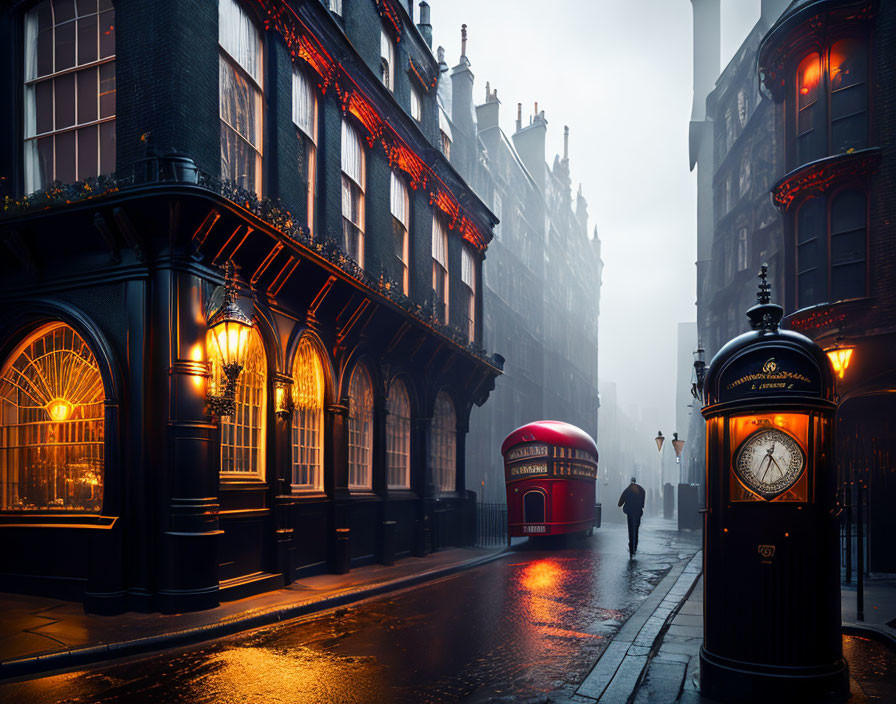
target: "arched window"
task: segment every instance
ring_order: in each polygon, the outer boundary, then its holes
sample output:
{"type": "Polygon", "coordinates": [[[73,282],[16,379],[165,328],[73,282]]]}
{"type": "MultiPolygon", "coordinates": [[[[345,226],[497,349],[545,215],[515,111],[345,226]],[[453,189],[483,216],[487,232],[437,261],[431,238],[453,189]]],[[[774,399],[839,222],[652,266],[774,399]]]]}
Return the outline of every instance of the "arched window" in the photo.
{"type": "Polygon", "coordinates": [[[456,491],[456,418],[454,406],[449,396],[444,392],[440,392],[437,397],[434,408],[431,431],[431,463],[437,488],[441,492],[451,492],[456,491]]]}
{"type": "MultiPolygon", "coordinates": [[[[264,455],[267,373],[264,347],[259,333],[254,328],[250,331],[244,368],[239,374],[235,391],[235,413],[220,419],[221,448],[220,473],[234,478],[264,478],[264,455]]],[[[207,338],[207,352],[211,367],[210,391],[220,393],[225,381],[221,360],[210,331],[207,338]]]]}
{"type": "Polygon", "coordinates": [[[827,248],[826,203],[823,197],[814,197],[804,201],[797,214],[797,295],[799,308],[810,306],[826,300],[827,294],[827,248]]]}
{"type": "Polygon", "coordinates": [[[851,148],[858,149],[866,147],[867,131],[866,126],[867,94],[866,81],[867,63],[864,44],[857,39],[848,39],[839,41],[832,45],[830,53],[830,91],[831,154],[836,154],[851,148]]]}
{"type": "Polygon", "coordinates": [[[25,189],[28,193],[47,187],[54,179],[67,183],[114,172],[116,162],[116,130],[115,15],[111,0],[42,0],[24,16],[24,71],[25,189]]]}
{"type": "Polygon", "coordinates": [[[401,380],[395,379],[390,385],[387,402],[386,430],[387,448],[387,481],[389,489],[410,489],[410,437],[411,427],[409,398],[405,385],[401,380]]]}
{"type": "Polygon", "coordinates": [[[348,448],[349,480],[349,489],[370,490],[372,486],[372,448],[373,426],[373,397],[372,386],[369,375],[365,367],[360,364],[355,366],[351,376],[349,387],[348,448]]]}
{"type": "Polygon", "coordinates": [[[866,248],[866,201],[864,193],[858,190],[846,190],[835,195],[831,202],[830,240],[831,296],[834,301],[865,296],[866,248]]]}
{"type": "Polygon", "coordinates": [[[825,132],[822,122],[822,107],[819,101],[822,78],[820,56],[816,52],[804,57],[798,68],[796,85],[797,91],[797,159],[799,164],[807,163],[825,155],[825,132]]]}
{"type": "Polygon", "coordinates": [[[325,384],[323,364],[317,351],[309,339],[305,338],[300,340],[293,365],[293,399],[295,407],[292,428],[292,484],[295,489],[319,491],[323,491],[323,415],[325,384]]]}
{"type": "Polygon", "coordinates": [[[0,509],[8,511],[34,510],[100,512],[102,508],[104,477],[104,387],[96,360],[84,340],[70,327],[60,322],[41,328],[29,336],[4,363],[0,381],[0,509]]]}

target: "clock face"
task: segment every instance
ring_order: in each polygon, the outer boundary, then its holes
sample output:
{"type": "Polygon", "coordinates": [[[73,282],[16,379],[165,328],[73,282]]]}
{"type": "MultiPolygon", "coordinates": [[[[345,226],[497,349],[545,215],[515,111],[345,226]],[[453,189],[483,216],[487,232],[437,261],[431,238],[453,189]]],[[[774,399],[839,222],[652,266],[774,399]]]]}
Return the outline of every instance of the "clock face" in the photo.
{"type": "Polygon", "coordinates": [[[790,489],[801,476],[805,466],[805,456],[797,441],[790,435],[776,428],[766,428],[755,432],[746,439],[737,450],[734,465],[735,472],[747,488],[765,499],[772,499],[790,489]]]}

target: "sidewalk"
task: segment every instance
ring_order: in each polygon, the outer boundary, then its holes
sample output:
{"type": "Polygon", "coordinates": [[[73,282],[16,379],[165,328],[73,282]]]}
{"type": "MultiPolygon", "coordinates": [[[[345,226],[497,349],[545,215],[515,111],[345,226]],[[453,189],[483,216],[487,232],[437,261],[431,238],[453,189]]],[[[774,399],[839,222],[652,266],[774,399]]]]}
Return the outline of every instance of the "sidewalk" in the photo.
{"type": "Polygon", "coordinates": [[[222,604],[215,609],[181,614],[138,613],[132,612],[111,616],[86,614],[80,603],[0,592],[0,679],[34,674],[214,638],[354,602],[444,576],[494,560],[505,552],[505,546],[495,548],[453,548],[440,551],[423,558],[407,557],[396,562],[394,566],[372,565],[354,569],[346,575],[323,574],[301,579],[282,589],[222,604]]]}
{"type": "MultiPolygon", "coordinates": [[[[598,702],[602,704],[696,704],[713,702],[699,695],[699,652],[703,638],[703,602],[702,553],[698,553],[684,569],[669,575],[657,588],[658,597],[646,602],[612,641],[576,693],[581,703],[598,702]]],[[[865,590],[865,622],[856,622],[856,585],[844,585],[841,591],[844,655],[850,667],[851,693],[849,704],[896,700],[896,580],[875,580],[867,583],[865,590]]]]}

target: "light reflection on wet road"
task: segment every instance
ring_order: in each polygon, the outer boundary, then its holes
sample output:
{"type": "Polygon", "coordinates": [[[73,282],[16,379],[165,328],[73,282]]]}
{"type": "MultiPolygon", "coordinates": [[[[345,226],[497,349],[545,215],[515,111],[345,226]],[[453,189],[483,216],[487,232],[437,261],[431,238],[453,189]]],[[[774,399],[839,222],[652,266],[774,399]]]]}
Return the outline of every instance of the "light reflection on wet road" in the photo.
{"type": "Polygon", "coordinates": [[[0,687],[0,700],[28,704],[35,702],[96,703],[180,702],[247,704],[257,702],[351,702],[540,701],[569,698],[617,630],[676,561],[690,557],[699,548],[699,535],[659,529],[659,521],[644,524],[637,561],[628,561],[624,526],[604,526],[590,539],[575,540],[562,549],[527,545],[494,562],[454,576],[341,609],[178,650],[0,687]]]}

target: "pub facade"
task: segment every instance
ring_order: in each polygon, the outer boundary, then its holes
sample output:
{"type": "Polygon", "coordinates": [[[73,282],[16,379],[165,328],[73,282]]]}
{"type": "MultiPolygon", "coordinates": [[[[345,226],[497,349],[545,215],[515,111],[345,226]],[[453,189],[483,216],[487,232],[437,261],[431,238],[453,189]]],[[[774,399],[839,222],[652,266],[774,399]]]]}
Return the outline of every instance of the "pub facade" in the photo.
{"type": "Polygon", "coordinates": [[[0,77],[5,106],[0,111],[0,237],[5,247],[0,270],[0,590],[82,599],[90,610],[192,610],[285,585],[300,576],[472,543],[474,498],[465,488],[465,441],[471,408],[486,401],[503,362],[482,348],[482,265],[496,219],[441,153],[435,90],[439,73],[426,25],[415,26],[412,4],[395,0],[314,1],[226,0],[113,3],[109,0],[15,2],[0,15],[0,42],[11,70],[0,77]]]}

